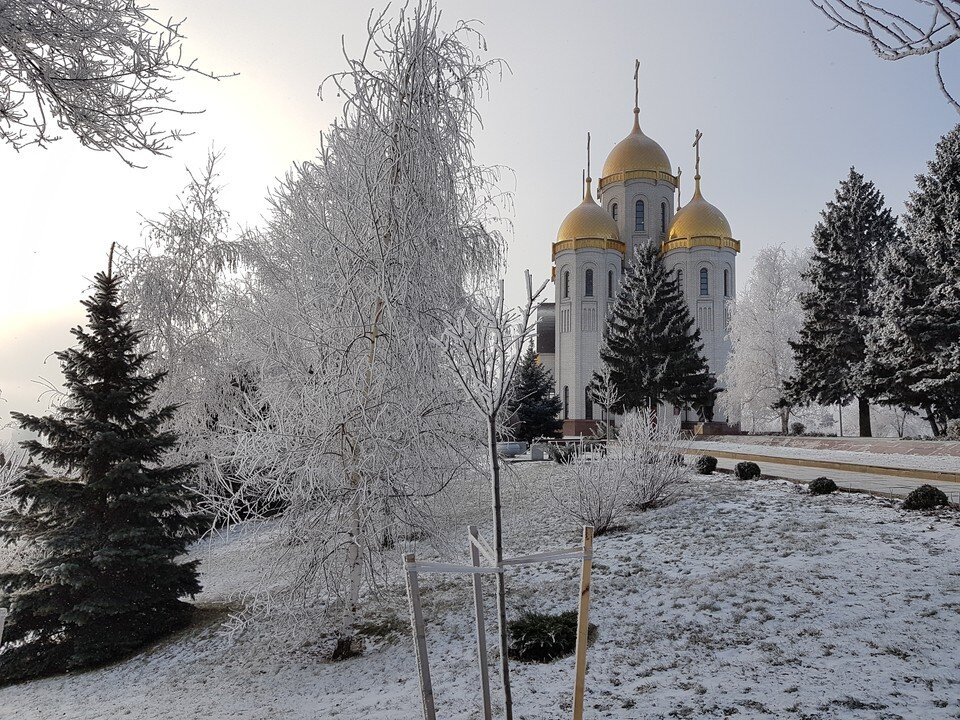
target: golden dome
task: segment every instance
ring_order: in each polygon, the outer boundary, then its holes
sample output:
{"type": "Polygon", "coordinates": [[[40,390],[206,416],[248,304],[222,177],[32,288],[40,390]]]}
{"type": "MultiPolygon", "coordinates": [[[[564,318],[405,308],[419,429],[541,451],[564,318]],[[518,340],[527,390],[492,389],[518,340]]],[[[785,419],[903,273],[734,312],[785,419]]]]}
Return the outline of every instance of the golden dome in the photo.
{"type": "Polygon", "coordinates": [[[672,176],[670,162],[666,153],[658,143],[644,134],[640,128],[639,121],[639,110],[635,108],[633,129],[629,135],[616,145],[607,157],[603,167],[601,179],[619,173],[625,173],[635,171],[662,172],[672,176]]]}
{"type": "Polygon", "coordinates": [[[669,230],[667,242],[678,240],[698,238],[716,238],[720,240],[733,241],[730,225],[723,213],[716,207],[703,198],[700,188],[700,178],[698,174],[695,178],[695,192],[691,200],[676,213],[669,230]]]}
{"type": "Polygon", "coordinates": [[[617,224],[606,210],[599,206],[593,199],[590,188],[591,178],[586,179],[586,190],[582,203],[568,213],[557,232],[557,242],[591,239],[607,241],[618,241],[620,236],[617,224]]]}

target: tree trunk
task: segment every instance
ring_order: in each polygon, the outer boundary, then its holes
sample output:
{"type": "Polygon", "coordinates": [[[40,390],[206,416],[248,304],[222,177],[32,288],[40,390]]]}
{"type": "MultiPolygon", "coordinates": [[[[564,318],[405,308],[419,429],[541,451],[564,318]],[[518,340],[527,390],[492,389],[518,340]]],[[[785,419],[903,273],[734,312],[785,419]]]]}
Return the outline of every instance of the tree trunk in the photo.
{"type": "Polygon", "coordinates": [[[789,418],[790,412],[788,408],[781,408],[780,412],[781,422],[781,431],[783,435],[789,434],[789,418]]]}
{"type": "Polygon", "coordinates": [[[868,398],[862,396],[858,398],[859,421],[860,437],[872,437],[872,430],[870,412],[870,403],[868,398]]]}
{"type": "Polygon", "coordinates": [[[658,416],[658,403],[654,400],[651,399],[649,407],[651,426],[654,430],[657,428],[658,416]]]}
{"type": "Polygon", "coordinates": [[[942,433],[936,421],[932,408],[929,406],[924,406],[923,408],[926,414],[926,417],[933,433],[934,437],[940,437],[942,433]]]}
{"type": "MultiPolygon", "coordinates": [[[[513,716],[508,651],[509,643],[506,613],[505,582],[505,573],[500,571],[497,575],[497,606],[500,641],[501,668],[505,716],[506,720],[512,720],[513,716]]],[[[495,554],[499,566],[503,559],[502,526],[502,517],[499,463],[496,442],[496,417],[488,417],[488,439],[494,525],[495,554]]]]}

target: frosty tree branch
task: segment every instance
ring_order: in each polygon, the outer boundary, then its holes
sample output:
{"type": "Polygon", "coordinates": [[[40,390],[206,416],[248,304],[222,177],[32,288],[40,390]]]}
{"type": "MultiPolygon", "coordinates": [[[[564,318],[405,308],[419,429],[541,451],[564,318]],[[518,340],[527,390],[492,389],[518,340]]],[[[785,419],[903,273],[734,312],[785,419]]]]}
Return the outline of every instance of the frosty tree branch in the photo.
{"type": "Polygon", "coordinates": [[[224,77],[198,69],[194,61],[183,60],[181,21],[156,19],[153,6],[134,0],[10,0],[0,5],[0,139],[18,150],[30,145],[44,147],[59,139],[57,129],[73,133],[86,148],[117,153],[127,164],[136,167],[129,154],[141,151],[163,156],[182,135],[181,130],[159,128],[154,119],[165,114],[193,114],[175,107],[169,85],[190,73],[218,80],[224,77]]]}
{"type": "Polygon", "coordinates": [[[933,54],[935,59],[935,71],[941,91],[956,111],[960,113],[960,103],[948,89],[941,68],[941,52],[960,37],[960,0],[912,0],[913,4],[910,10],[893,10],[878,4],[857,0],[810,0],[812,4],[834,23],[834,28],[840,28],[866,38],[879,58],[892,61],[914,56],[933,54]]]}

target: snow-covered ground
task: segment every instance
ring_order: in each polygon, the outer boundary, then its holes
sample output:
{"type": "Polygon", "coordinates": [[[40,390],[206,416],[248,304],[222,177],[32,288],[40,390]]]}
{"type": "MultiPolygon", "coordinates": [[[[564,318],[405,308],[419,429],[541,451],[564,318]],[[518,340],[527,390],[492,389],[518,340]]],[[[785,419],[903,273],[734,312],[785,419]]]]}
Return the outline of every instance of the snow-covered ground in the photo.
{"type": "MultiPolygon", "coordinates": [[[[672,507],[627,517],[625,531],[596,539],[592,616],[600,631],[590,650],[586,705],[589,718],[960,718],[960,519],[952,510],[933,515],[906,513],[889,501],[858,495],[809,496],[790,483],[774,481],[735,482],[729,475],[695,478],[672,507]]],[[[342,720],[416,720],[420,713],[411,642],[406,632],[403,589],[398,583],[393,603],[377,615],[380,623],[363,656],[335,664],[323,660],[329,649],[323,628],[302,621],[294,638],[282,639],[276,631],[283,619],[270,616],[235,638],[216,631],[216,623],[189,632],[125,663],[72,677],[61,677],[0,689],[0,717],[7,719],[180,719],[338,718],[342,720]]],[[[434,682],[440,718],[480,718],[469,579],[462,577],[422,577],[434,682]]],[[[507,543],[511,554],[569,545],[579,539],[578,529],[558,517],[543,497],[556,465],[521,462],[506,483],[507,543]]],[[[199,546],[206,589],[198,602],[213,609],[236,602],[236,594],[257,581],[284,550],[268,525],[199,546]]],[[[513,664],[517,718],[543,720],[569,717],[573,658],[546,665],[513,664]]],[[[555,611],[576,607],[578,563],[516,568],[509,579],[511,613],[527,609],[555,611]]],[[[466,514],[472,517],[485,510],[481,493],[466,514]]],[[[492,597],[488,595],[488,618],[493,619],[492,597]]]]}

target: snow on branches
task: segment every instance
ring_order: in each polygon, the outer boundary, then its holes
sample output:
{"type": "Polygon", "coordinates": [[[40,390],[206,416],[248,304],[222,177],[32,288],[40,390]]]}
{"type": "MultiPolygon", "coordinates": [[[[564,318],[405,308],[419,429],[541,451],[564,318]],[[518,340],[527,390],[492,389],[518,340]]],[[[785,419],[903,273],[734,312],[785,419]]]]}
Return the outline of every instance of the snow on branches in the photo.
{"type": "Polygon", "coordinates": [[[193,62],[182,59],[182,21],[156,19],[152,13],[156,9],[143,2],[124,0],[13,0],[0,5],[0,139],[17,149],[33,144],[43,147],[58,139],[55,127],[73,133],[84,146],[97,150],[115,152],[128,164],[135,167],[128,154],[141,151],[163,156],[181,136],[180,130],[158,128],[154,119],[164,113],[188,114],[174,107],[169,84],[192,72],[214,79],[224,77],[200,71],[193,62]]]}

